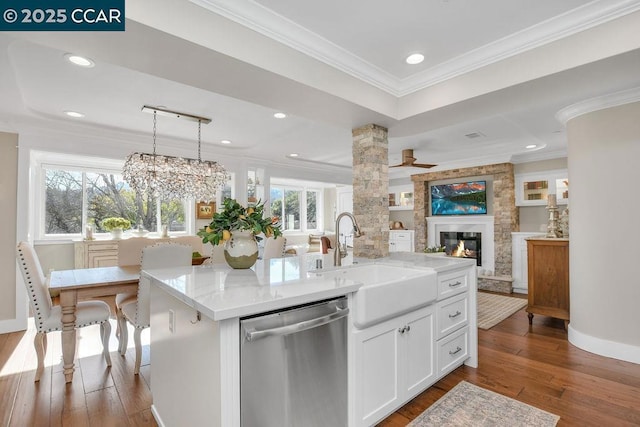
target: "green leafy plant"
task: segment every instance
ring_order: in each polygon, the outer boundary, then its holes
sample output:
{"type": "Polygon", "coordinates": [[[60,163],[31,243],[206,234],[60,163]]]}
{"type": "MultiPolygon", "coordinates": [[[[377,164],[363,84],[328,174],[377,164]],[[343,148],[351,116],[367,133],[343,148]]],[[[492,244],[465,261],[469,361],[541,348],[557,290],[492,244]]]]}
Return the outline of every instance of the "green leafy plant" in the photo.
{"type": "Polygon", "coordinates": [[[255,206],[245,207],[241,205],[234,199],[226,198],[223,202],[224,211],[214,213],[212,220],[208,226],[198,231],[197,235],[203,238],[203,243],[210,243],[217,245],[224,242],[230,238],[233,231],[249,231],[255,236],[258,241],[262,238],[257,234],[263,234],[267,238],[271,237],[275,238],[282,235],[280,228],[279,218],[275,217],[263,217],[264,213],[264,203],[258,202],[255,206]]]}
{"type": "Polygon", "coordinates": [[[445,246],[433,246],[431,247],[426,247],[424,251],[426,253],[440,253],[445,252],[445,246]]]}
{"type": "Polygon", "coordinates": [[[119,217],[110,217],[106,218],[101,222],[102,228],[108,231],[112,231],[114,229],[120,228],[124,230],[131,228],[131,222],[125,218],[119,217]]]}

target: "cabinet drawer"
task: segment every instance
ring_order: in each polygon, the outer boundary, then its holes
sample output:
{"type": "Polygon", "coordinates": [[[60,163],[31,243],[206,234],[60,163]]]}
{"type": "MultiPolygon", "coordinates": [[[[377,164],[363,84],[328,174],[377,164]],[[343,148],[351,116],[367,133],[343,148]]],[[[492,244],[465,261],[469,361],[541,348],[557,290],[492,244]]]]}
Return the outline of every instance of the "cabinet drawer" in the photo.
{"type": "Polygon", "coordinates": [[[457,367],[468,357],[468,327],[466,327],[437,342],[438,359],[438,376],[441,377],[448,373],[457,367]]]}
{"type": "Polygon", "coordinates": [[[390,233],[390,238],[396,241],[410,241],[411,237],[410,233],[396,232],[392,232],[394,233],[390,233]]]}
{"type": "Polygon", "coordinates": [[[118,248],[118,243],[110,243],[106,244],[94,244],[96,245],[90,244],[88,245],[87,249],[89,252],[104,251],[115,251],[116,255],[117,254],[118,248]]]}
{"type": "Polygon", "coordinates": [[[439,274],[438,283],[438,301],[460,293],[468,291],[468,278],[466,272],[452,272],[440,275],[439,274]]]}
{"type": "Polygon", "coordinates": [[[437,339],[441,338],[467,324],[468,320],[468,296],[466,293],[437,303],[436,312],[437,326],[437,339]]]}

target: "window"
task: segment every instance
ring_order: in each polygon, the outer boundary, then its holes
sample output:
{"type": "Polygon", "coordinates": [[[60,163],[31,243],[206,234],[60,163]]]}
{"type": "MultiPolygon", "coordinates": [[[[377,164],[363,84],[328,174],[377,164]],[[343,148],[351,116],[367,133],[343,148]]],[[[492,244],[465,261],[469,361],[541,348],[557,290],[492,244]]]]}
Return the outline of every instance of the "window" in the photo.
{"type": "Polygon", "coordinates": [[[318,214],[320,211],[321,194],[320,190],[312,189],[290,187],[282,185],[272,184],[270,188],[270,202],[271,215],[281,217],[282,229],[292,231],[302,231],[319,230],[320,226],[318,214]]]}
{"type": "Polygon", "coordinates": [[[108,217],[122,217],[131,221],[133,229],[141,225],[146,231],[159,232],[162,224],[166,224],[169,232],[185,232],[190,229],[189,210],[183,200],[157,200],[153,195],[139,194],[132,190],[122,178],[119,163],[105,159],[94,159],[77,156],[62,156],[54,154],[34,152],[34,159],[37,165],[36,174],[43,178],[36,181],[42,183],[38,193],[44,202],[35,201],[36,206],[44,205],[36,219],[37,238],[66,237],[79,237],[88,225],[93,226],[96,233],[107,232],[101,227],[102,220],[108,217]],[[39,161],[46,158],[46,163],[39,161]]]}

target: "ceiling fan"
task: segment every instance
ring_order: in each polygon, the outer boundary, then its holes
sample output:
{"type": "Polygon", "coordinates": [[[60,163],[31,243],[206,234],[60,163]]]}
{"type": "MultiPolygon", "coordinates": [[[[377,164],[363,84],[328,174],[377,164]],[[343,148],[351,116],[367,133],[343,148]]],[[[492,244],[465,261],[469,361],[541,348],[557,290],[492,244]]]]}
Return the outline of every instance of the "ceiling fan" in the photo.
{"type": "Polygon", "coordinates": [[[416,159],[413,155],[413,149],[403,149],[402,152],[402,163],[398,165],[390,166],[393,167],[409,167],[430,168],[437,166],[434,164],[429,164],[415,163],[416,159]]]}

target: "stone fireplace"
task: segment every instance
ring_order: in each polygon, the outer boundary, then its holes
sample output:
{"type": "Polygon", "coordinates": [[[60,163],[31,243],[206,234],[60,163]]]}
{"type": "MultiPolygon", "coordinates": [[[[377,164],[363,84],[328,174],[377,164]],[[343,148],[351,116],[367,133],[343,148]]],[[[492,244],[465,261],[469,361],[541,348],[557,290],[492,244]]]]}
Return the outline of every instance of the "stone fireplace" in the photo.
{"type": "MultiPolygon", "coordinates": [[[[515,204],[515,181],[512,163],[501,163],[482,166],[424,173],[411,176],[414,186],[414,208],[415,250],[420,253],[428,246],[434,246],[439,244],[439,231],[429,230],[428,219],[445,217],[429,217],[430,212],[429,199],[429,182],[433,181],[455,179],[473,179],[480,176],[485,177],[490,177],[492,197],[489,201],[491,208],[488,215],[460,217],[448,217],[449,219],[462,218],[467,221],[471,218],[484,218],[488,230],[459,230],[463,231],[477,231],[482,233],[482,266],[478,267],[480,275],[478,283],[480,289],[497,290],[501,292],[511,292],[512,262],[512,252],[511,233],[519,230],[518,210],[515,204]],[[495,282],[500,286],[494,287],[495,282]]],[[[480,224],[469,224],[467,226],[476,227],[480,224]]],[[[462,228],[462,222],[455,225],[462,228]]]]}

